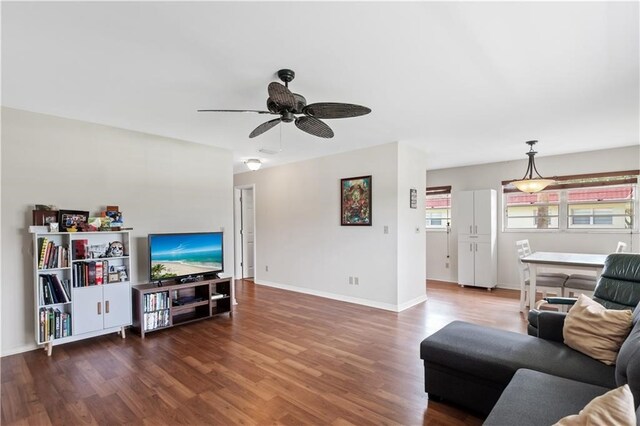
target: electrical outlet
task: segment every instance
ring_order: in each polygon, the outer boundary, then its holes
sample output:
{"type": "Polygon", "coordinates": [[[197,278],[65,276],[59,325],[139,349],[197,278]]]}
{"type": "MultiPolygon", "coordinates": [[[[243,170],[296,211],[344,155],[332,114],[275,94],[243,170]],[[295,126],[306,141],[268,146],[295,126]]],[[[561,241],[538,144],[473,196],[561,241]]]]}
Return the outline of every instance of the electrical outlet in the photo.
{"type": "Polygon", "coordinates": [[[354,277],[354,285],[359,285],[359,277],[354,277]]]}
{"type": "Polygon", "coordinates": [[[353,277],[351,276],[350,275],[348,281],[350,285],[353,285],[353,277]]]}
{"type": "Polygon", "coordinates": [[[268,272],[269,270],[269,269],[268,265],[265,265],[265,271],[268,272]]]}

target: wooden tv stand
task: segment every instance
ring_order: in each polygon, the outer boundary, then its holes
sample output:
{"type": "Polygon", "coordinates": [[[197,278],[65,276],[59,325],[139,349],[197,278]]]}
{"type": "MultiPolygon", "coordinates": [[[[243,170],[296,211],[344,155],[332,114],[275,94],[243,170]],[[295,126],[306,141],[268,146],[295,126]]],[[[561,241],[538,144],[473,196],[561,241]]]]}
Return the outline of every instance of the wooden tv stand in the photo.
{"type": "Polygon", "coordinates": [[[212,317],[219,314],[228,313],[231,317],[232,278],[220,278],[218,279],[209,279],[184,283],[167,283],[161,286],[154,283],[136,285],[132,286],[133,292],[133,328],[144,338],[146,333],[212,317]]]}

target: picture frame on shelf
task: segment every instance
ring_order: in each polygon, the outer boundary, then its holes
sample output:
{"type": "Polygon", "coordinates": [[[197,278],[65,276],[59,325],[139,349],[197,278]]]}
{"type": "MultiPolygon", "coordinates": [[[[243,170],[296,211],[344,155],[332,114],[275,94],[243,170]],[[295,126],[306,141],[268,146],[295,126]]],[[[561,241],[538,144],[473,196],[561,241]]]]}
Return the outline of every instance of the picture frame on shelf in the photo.
{"type": "Polygon", "coordinates": [[[82,224],[86,224],[89,217],[89,211],[67,210],[59,210],[58,216],[58,220],[59,226],[61,232],[71,232],[78,231],[82,224]]]}
{"type": "Polygon", "coordinates": [[[372,175],[341,179],[341,226],[372,226],[372,175]]]}
{"type": "Polygon", "coordinates": [[[51,223],[55,223],[59,222],[58,219],[58,210],[32,210],[33,221],[33,225],[38,226],[47,226],[51,223]]]}

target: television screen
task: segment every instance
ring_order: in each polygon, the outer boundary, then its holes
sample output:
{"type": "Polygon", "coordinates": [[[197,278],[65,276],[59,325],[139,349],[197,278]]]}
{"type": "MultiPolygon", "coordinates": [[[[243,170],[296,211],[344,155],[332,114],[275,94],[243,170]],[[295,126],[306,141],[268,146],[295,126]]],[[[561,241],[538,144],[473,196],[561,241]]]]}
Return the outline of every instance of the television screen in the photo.
{"type": "Polygon", "coordinates": [[[148,238],[149,242],[150,266],[150,280],[164,280],[190,276],[205,275],[223,271],[223,232],[209,232],[204,233],[158,234],[150,234],[148,238]]]}

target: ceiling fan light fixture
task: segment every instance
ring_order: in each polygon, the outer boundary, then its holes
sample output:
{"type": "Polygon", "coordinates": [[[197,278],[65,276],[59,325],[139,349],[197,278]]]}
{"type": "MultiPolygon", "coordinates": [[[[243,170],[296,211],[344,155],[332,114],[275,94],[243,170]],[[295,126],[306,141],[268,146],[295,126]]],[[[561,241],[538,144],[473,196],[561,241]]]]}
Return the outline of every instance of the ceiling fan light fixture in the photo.
{"type": "Polygon", "coordinates": [[[261,162],[259,159],[249,159],[245,161],[246,166],[252,171],[256,171],[261,168],[262,163],[261,162]]]}
{"type": "Polygon", "coordinates": [[[526,153],[528,157],[528,165],[524,176],[522,179],[511,182],[518,190],[527,193],[535,193],[543,190],[548,186],[556,182],[552,179],[546,179],[541,176],[537,170],[534,157],[537,152],[533,150],[533,146],[539,141],[533,140],[525,142],[530,146],[530,150],[526,153]],[[532,176],[535,170],[537,177],[532,176]]]}

